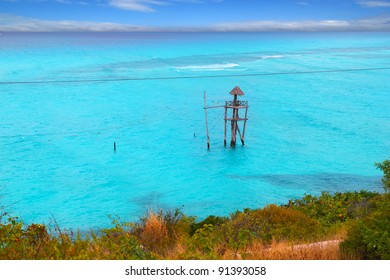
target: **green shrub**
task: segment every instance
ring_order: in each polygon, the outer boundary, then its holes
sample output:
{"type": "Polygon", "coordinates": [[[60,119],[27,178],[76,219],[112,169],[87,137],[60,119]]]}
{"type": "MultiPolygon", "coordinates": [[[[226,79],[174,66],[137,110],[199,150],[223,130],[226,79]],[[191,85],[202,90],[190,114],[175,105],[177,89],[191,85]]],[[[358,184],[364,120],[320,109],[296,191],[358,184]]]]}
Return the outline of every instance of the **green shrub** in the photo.
{"type": "Polygon", "coordinates": [[[24,249],[24,243],[26,243],[24,239],[23,228],[23,223],[16,218],[11,217],[7,217],[3,213],[0,223],[0,259],[17,259],[22,257],[24,249]]]}
{"type": "Polygon", "coordinates": [[[372,260],[376,259],[389,260],[390,258],[390,194],[385,195],[372,202],[375,206],[375,210],[371,212],[368,216],[355,222],[348,231],[347,237],[340,245],[340,249],[344,257],[349,258],[365,259],[372,260]]]}
{"type": "Polygon", "coordinates": [[[385,191],[390,191],[390,160],[386,160],[381,163],[377,163],[375,164],[378,169],[382,170],[383,174],[382,182],[384,187],[385,191]]]}
{"type": "Polygon", "coordinates": [[[52,259],[65,258],[64,254],[61,254],[60,248],[60,240],[49,233],[45,225],[37,224],[32,224],[26,227],[21,220],[16,217],[9,216],[4,222],[4,218],[0,224],[0,259],[7,259],[11,260],[16,259],[52,259]]]}
{"type": "Polygon", "coordinates": [[[204,225],[209,224],[207,225],[219,226],[221,225],[228,220],[226,217],[222,217],[216,216],[210,215],[212,216],[208,216],[207,218],[200,222],[196,223],[195,222],[191,223],[190,228],[190,232],[189,232],[191,236],[199,229],[203,227],[204,225]]]}
{"type": "Polygon", "coordinates": [[[359,192],[351,192],[331,194],[327,192],[323,192],[320,196],[305,195],[302,199],[290,200],[289,202],[285,207],[300,211],[312,218],[320,222],[325,228],[329,228],[333,226],[351,219],[365,216],[370,212],[369,201],[373,198],[380,195],[377,193],[365,191],[361,191],[359,192]]]}
{"type": "Polygon", "coordinates": [[[133,260],[154,259],[157,257],[151,252],[147,251],[136,236],[132,232],[134,225],[131,223],[123,222],[118,218],[113,219],[114,226],[113,228],[101,230],[98,235],[93,235],[93,242],[95,245],[94,250],[94,254],[96,254],[99,260],[100,259],[133,260]]]}
{"type": "Polygon", "coordinates": [[[238,212],[232,216],[231,221],[225,224],[225,240],[228,239],[228,244],[246,245],[255,239],[260,240],[265,243],[269,243],[273,240],[280,241],[284,240],[297,241],[304,241],[316,239],[320,231],[320,225],[318,222],[299,211],[287,208],[279,207],[275,205],[267,205],[264,209],[252,210],[247,209],[243,212],[238,212]]]}
{"type": "Polygon", "coordinates": [[[193,244],[194,244],[197,249],[198,249],[203,253],[204,253],[208,254],[212,252],[215,246],[215,242],[216,240],[214,232],[215,232],[214,226],[210,224],[205,224],[200,228],[198,229],[192,237],[193,244]]]}
{"type": "Polygon", "coordinates": [[[180,209],[176,209],[176,210],[163,213],[160,214],[163,218],[168,230],[168,234],[170,242],[169,246],[172,247],[178,242],[179,242],[183,239],[187,238],[191,230],[191,227],[195,220],[195,217],[190,217],[185,215],[180,209]]]}
{"type": "Polygon", "coordinates": [[[1,208],[0,217],[0,259],[118,259],[122,260],[163,259],[199,259],[246,258],[255,244],[269,245],[273,242],[304,243],[326,238],[330,228],[348,229],[346,239],[340,246],[343,258],[374,259],[390,259],[390,193],[381,194],[363,191],[359,192],[339,193],[332,194],[324,193],[318,197],[307,195],[301,199],[293,200],[283,206],[269,205],[262,209],[238,211],[229,217],[210,216],[201,222],[195,223],[195,218],[186,216],[180,211],[151,213],[136,224],[123,222],[118,218],[113,219],[113,227],[95,232],[91,231],[83,235],[78,232],[75,236],[72,231],[61,230],[57,223],[53,227],[40,224],[26,225],[20,220],[7,214],[1,208]]]}

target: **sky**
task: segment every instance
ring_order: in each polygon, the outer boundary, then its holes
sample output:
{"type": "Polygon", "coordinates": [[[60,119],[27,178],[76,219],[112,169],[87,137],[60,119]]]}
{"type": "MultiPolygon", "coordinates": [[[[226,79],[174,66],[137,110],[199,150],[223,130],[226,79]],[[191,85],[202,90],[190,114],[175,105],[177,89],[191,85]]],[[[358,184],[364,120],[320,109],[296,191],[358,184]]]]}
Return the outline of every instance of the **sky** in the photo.
{"type": "Polygon", "coordinates": [[[390,0],[221,0],[74,0],[0,0],[0,31],[4,32],[9,31],[390,31],[390,0]]]}

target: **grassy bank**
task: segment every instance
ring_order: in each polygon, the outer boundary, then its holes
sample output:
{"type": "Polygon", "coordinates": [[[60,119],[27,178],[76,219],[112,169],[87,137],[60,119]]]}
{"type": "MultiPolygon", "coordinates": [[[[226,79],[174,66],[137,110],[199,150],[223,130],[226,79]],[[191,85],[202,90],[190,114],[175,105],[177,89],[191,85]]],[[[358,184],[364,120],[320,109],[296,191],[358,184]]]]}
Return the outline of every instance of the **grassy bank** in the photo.
{"type": "Polygon", "coordinates": [[[367,191],[340,193],[323,193],[319,196],[307,195],[300,199],[292,200],[285,205],[269,205],[261,209],[247,209],[234,213],[227,217],[219,217],[211,216],[200,222],[178,210],[173,212],[150,212],[137,223],[129,223],[113,218],[113,227],[83,234],[62,229],[58,225],[51,227],[40,224],[25,225],[22,221],[2,211],[0,213],[0,259],[181,259],[355,259],[390,259],[390,194],[387,187],[390,162],[386,161],[378,167],[384,171],[383,181],[386,192],[381,194],[367,191]]]}
{"type": "Polygon", "coordinates": [[[45,225],[35,224],[26,225],[21,221],[5,213],[1,214],[0,233],[0,259],[214,259],[390,259],[390,210],[390,195],[363,191],[331,194],[325,193],[317,197],[309,195],[281,206],[269,205],[262,209],[246,209],[235,213],[227,217],[217,217],[211,216],[200,222],[196,222],[194,217],[189,217],[179,211],[166,213],[161,212],[157,213],[151,212],[137,223],[127,223],[115,218],[112,227],[83,235],[62,229],[57,226],[49,228],[45,225]],[[327,244],[317,242],[326,240],[338,240],[327,244]]]}

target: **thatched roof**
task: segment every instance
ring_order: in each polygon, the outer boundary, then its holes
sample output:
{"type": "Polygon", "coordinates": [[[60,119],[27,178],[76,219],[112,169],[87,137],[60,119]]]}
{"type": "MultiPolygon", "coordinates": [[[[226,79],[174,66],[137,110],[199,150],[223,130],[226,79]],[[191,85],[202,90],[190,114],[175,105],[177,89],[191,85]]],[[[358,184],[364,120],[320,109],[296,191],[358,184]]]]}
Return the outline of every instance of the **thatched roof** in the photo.
{"type": "Polygon", "coordinates": [[[244,95],[243,91],[237,86],[229,93],[232,95],[244,95]]]}

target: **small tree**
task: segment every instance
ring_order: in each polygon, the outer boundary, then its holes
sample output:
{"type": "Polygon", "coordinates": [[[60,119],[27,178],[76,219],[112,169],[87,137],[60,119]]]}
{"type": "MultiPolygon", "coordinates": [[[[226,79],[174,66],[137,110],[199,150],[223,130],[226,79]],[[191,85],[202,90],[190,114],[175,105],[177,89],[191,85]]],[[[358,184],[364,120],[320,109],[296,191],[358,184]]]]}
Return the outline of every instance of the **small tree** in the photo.
{"type": "Polygon", "coordinates": [[[386,160],[381,163],[376,163],[375,165],[378,169],[382,170],[383,174],[384,174],[382,180],[382,181],[385,191],[390,191],[390,160],[386,160]]]}

